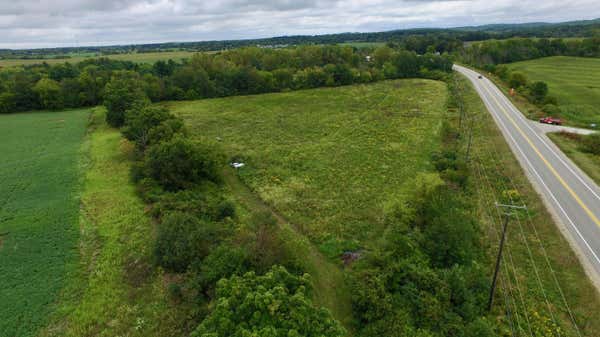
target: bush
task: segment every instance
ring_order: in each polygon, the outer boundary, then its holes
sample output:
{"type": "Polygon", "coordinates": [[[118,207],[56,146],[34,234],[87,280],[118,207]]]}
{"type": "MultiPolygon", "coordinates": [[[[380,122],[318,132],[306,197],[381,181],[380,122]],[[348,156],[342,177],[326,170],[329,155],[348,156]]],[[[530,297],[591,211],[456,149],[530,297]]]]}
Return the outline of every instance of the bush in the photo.
{"type": "Polygon", "coordinates": [[[211,252],[200,264],[197,271],[201,288],[206,291],[215,285],[218,280],[236,275],[242,275],[251,269],[251,264],[247,252],[242,248],[230,246],[230,245],[223,244],[211,251],[211,252]]]}
{"type": "Polygon", "coordinates": [[[341,325],[335,320],[327,310],[315,307],[310,300],[310,281],[307,275],[298,277],[291,274],[283,267],[273,267],[266,275],[258,276],[253,272],[219,281],[217,288],[217,295],[216,306],[209,316],[203,321],[190,336],[196,337],[261,336],[284,337],[302,336],[309,337],[341,337],[347,335],[341,325]]]}
{"type": "Polygon", "coordinates": [[[516,72],[512,72],[509,76],[509,84],[511,87],[516,89],[527,85],[527,80],[526,76],[522,73],[516,72]]]}
{"type": "Polygon", "coordinates": [[[597,155],[600,155],[600,133],[594,133],[590,135],[588,135],[583,137],[582,142],[582,147],[583,151],[597,155]]]}
{"type": "Polygon", "coordinates": [[[168,270],[176,272],[185,272],[190,264],[200,261],[209,254],[211,247],[219,243],[219,238],[218,231],[214,223],[204,221],[192,215],[180,212],[173,212],[164,217],[158,226],[158,233],[155,248],[155,255],[157,264],[168,270]]]}
{"type": "Polygon", "coordinates": [[[178,303],[182,301],[183,297],[183,293],[182,289],[180,285],[176,283],[169,283],[167,290],[170,299],[176,303],[178,303]]]}
{"type": "Polygon", "coordinates": [[[546,104],[558,105],[558,99],[554,96],[547,95],[544,99],[543,102],[543,104],[548,105],[546,104]]]}
{"type": "Polygon", "coordinates": [[[561,111],[559,107],[553,104],[547,104],[543,106],[542,109],[546,114],[553,116],[559,115],[561,111]]]}
{"type": "Polygon", "coordinates": [[[222,204],[228,203],[222,195],[222,191],[216,188],[211,188],[211,186],[204,186],[201,188],[197,188],[189,190],[183,190],[164,194],[158,199],[153,208],[152,215],[159,218],[164,214],[175,211],[188,213],[198,217],[207,219],[213,221],[221,221],[227,217],[220,217],[222,204]]]}
{"type": "Polygon", "coordinates": [[[214,149],[204,144],[194,142],[183,137],[178,136],[168,141],[157,144],[149,148],[147,152],[145,164],[148,174],[167,190],[174,191],[192,187],[204,181],[209,181],[217,183],[221,181],[220,172],[221,164],[224,160],[214,149]]]}
{"type": "Polygon", "coordinates": [[[546,83],[541,81],[535,81],[537,82],[533,82],[529,87],[529,90],[533,100],[536,103],[542,103],[545,99],[547,95],[548,91],[548,87],[546,83]]]}
{"type": "Polygon", "coordinates": [[[122,134],[129,140],[135,142],[138,148],[144,149],[149,143],[150,130],[155,127],[159,126],[163,122],[169,119],[174,119],[175,117],[168,112],[165,108],[145,105],[139,105],[127,111],[125,117],[125,127],[122,134]]]}
{"type": "Polygon", "coordinates": [[[17,110],[17,106],[14,93],[8,92],[3,92],[1,93],[0,94],[0,113],[11,113],[16,111],[17,110]]]}
{"type": "Polygon", "coordinates": [[[494,73],[501,79],[505,81],[507,81],[510,73],[508,67],[507,67],[503,65],[500,65],[496,66],[494,73]]]}
{"type": "Polygon", "coordinates": [[[147,104],[149,100],[146,95],[141,84],[143,82],[137,73],[129,71],[115,71],[110,81],[106,85],[104,93],[104,104],[107,109],[106,118],[107,123],[114,127],[119,127],[124,124],[126,111],[138,106],[147,104]]]}
{"type": "Polygon", "coordinates": [[[64,102],[62,93],[60,83],[48,78],[42,78],[37,82],[33,88],[33,91],[39,96],[42,107],[46,109],[57,110],[64,108],[64,102]]]}
{"type": "Polygon", "coordinates": [[[163,141],[170,141],[175,135],[179,134],[183,136],[187,134],[182,120],[178,118],[171,118],[162,122],[158,125],[152,128],[148,132],[148,136],[147,145],[152,145],[157,144],[163,141]]]}
{"type": "Polygon", "coordinates": [[[231,218],[235,217],[236,212],[235,205],[231,201],[225,200],[218,204],[216,208],[216,212],[215,217],[218,220],[222,220],[227,218],[231,218]]]}

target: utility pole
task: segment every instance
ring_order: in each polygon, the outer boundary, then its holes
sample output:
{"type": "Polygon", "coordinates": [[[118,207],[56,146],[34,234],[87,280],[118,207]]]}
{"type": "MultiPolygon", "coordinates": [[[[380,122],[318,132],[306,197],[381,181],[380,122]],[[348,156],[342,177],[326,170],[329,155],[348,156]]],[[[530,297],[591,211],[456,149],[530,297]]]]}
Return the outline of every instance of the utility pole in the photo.
{"type": "Polygon", "coordinates": [[[493,300],[494,295],[497,282],[497,278],[501,261],[504,244],[506,235],[507,227],[509,220],[509,214],[506,214],[500,243],[498,255],[497,257],[495,269],[493,277],[492,284],[490,291],[488,303],[488,311],[491,311],[493,300]]]}
{"type": "Polygon", "coordinates": [[[471,117],[471,123],[469,132],[469,136],[468,141],[466,155],[466,162],[468,163],[470,159],[470,154],[472,143],[473,134],[473,130],[474,126],[473,117],[471,117]]]}
{"type": "MultiPolygon", "coordinates": [[[[497,279],[501,263],[503,250],[506,238],[506,234],[509,221],[510,217],[513,214],[508,212],[505,215],[505,220],[503,226],[502,234],[497,258],[491,287],[488,302],[488,311],[491,311],[492,308],[494,295],[497,282],[497,279]]],[[[513,209],[526,209],[526,206],[505,205],[496,203],[496,207],[499,207],[513,209]]]]}

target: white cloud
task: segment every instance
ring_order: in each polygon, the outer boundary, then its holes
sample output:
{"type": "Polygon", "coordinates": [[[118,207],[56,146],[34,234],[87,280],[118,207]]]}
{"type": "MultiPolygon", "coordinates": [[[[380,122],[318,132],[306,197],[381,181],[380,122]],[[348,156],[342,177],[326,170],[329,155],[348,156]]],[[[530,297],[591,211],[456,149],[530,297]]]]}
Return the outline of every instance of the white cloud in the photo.
{"type": "Polygon", "coordinates": [[[355,31],[376,31],[420,27],[446,27],[511,22],[548,21],[552,22],[600,17],[600,8],[595,0],[558,1],[510,0],[409,0],[227,0],[216,1],[196,0],[54,0],[50,1],[30,0],[0,2],[0,48],[17,48],[109,44],[124,44],[156,42],[251,38],[298,34],[316,34],[355,31]]]}

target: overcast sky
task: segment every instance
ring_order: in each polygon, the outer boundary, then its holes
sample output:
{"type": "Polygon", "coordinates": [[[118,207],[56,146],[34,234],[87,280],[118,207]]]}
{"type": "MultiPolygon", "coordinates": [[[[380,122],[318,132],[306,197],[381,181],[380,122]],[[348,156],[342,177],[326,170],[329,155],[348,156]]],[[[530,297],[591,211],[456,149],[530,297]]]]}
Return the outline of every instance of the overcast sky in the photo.
{"type": "Polygon", "coordinates": [[[538,21],[553,22],[595,18],[600,17],[600,3],[596,0],[452,0],[448,1],[430,0],[186,0],[0,0],[0,48],[21,48],[145,43],[156,42],[237,39],[302,34],[317,34],[343,32],[361,32],[423,27],[447,27],[496,23],[516,23],[538,21]]]}

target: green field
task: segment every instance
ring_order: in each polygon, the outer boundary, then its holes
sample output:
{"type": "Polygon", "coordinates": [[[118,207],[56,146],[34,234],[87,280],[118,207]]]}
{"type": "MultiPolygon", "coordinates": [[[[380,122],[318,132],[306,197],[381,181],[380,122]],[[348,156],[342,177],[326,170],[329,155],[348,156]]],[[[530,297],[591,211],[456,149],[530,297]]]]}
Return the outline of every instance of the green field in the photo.
{"type": "Polygon", "coordinates": [[[89,114],[89,110],[72,110],[74,111],[25,113],[10,115],[0,115],[0,152],[3,156],[0,165],[0,278],[0,336],[32,336],[46,323],[48,314],[54,310],[54,304],[78,260],[79,216],[79,162],[80,146],[83,139],[89,114]]]}
{"type": "Polygon", "coordinates": [[[512,71],[524,72],[530,81],[545,81],[549,87],[549,95],[557,97],[560,106],[562,110],[562,115],[568,123],[581,126],[588,126],[592,123],[600,124],[600,73],[600,58],[586,58],[558,56],[507,64],[512,71]]]}
{"type": "Polygon", "coordinates": [[[384,231],[382,212],[386,200],[393,199],[416,173],[430,169],[430,155],[439,145],[438,132],[445,106],[446,89],[444,83],[427,80],[402,80],[338,88],[329,88],[288,93],[173,103],[168,105],[174,113],[184,118],[196,136],[220,140],[228,155],[244,161],[247,165],[239,171],[242,180],[264,200],[292,222],[316,244],[325,255],[333,257],[345,251],[368,247],[384,231]]]}
{"type": "Polygon", "coordinates": [[[368,249],[377,245],[375,241],[384,231],[383,212],[386,201],[402,192],[416,173],[429,170],[431,152],[439,148],[439,127],[445,110],[446,88],[444,83],[427,80],[400,80],[353,86],[188,102],[175,102],[167,104],[174,113],[184,118],[195,137],[219,140],[228,156],[245,162],[247,166],[239,170],[237,175],[226,174],[227,184],[233,196],[250,213],[266,208],[275,215],[286,239],[286,249],[299,257],[305,270],[314,277],[314,300],[317,305],[326,307],[352,332],[353,323],[350,298],[339,256],[346,250],[368,249]]]}
{"type": "Polygon", "coordinates": [[[138,197],[129,178],[130,161],[132,146],[122,139],[118,130],[108,127],[104,121],[104,109],[96,108],[93,113],[88,133],[82,146],[85,159],[81,161],[84,172],[81,196],[81,215],[79,219],[81,230],[79,245],[81,259],[57,302],[55,311],[48,325],[41,331],[40,336],[184,336],[187,332],[179,330],[186,327],[181,322],[189,319],[188,305],[182,304],[177,306],[169,303],[164,284],[164,273],[157,270],[152,262],[152,247],[154,228],[150,217],[145,211],[145,205],[138,197]]]}
{"type": "Polygon", "coordinates": [[[161,60],[165,61],[171,59],[175,61],[180,61],[183,59],[189,58],[196,53],[195,52],[185,51],[174,51],[170,52],[133,53],[108,55],[94,55],[76,56],[66,59],[0,59],[0,67],[8,67],[24,65],[31,65],[44,63],[53,64],[66,63],[64,62],[76,63],[91,58],[106,57],[115,60],[130,61],[140,63],[153,63],[161,60]]]}
{"type": "Polygon", "coordinates": [[[576,163],[579,168],[583,170],[586,174],[598,184],[600,185],[600,156],[585,152],[581,150],[581,137],[573,134],[551,133],[547,135],[568,157],[576,163]]]}

